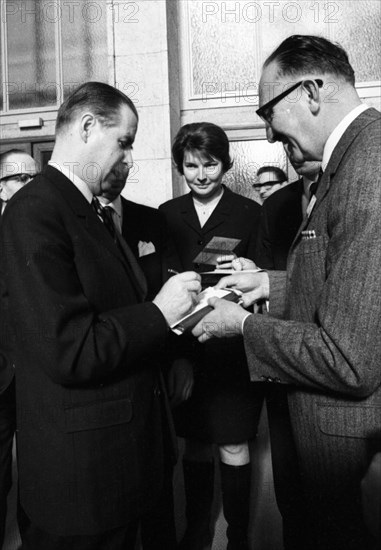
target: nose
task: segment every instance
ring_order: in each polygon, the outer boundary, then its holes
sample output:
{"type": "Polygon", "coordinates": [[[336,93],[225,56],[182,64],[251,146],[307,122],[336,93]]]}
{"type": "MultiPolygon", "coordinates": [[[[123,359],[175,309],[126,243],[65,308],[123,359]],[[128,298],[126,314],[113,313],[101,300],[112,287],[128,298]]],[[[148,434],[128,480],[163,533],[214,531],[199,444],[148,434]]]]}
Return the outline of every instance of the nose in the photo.
{"type": "Polygon", "coordinates": [[[133,161],[132,152],[129,148],[125,150],[124,155],[123,162],[128,165],[129,168],[131,168],[133,161]]]}
{"type": "Polygon", "coordinates": [[[204,171],[204,167],[202,166],[199,167],[198,176],[198,180],[199,182],[203,182],[207,179],[206,178],[204,171]]]}
{"type": "Polygon", "coordinates": [[[271,126],[267,123],[266,124],[266,136],[269,143],[275,143],[276,141],[275,134],[271,126]]]}

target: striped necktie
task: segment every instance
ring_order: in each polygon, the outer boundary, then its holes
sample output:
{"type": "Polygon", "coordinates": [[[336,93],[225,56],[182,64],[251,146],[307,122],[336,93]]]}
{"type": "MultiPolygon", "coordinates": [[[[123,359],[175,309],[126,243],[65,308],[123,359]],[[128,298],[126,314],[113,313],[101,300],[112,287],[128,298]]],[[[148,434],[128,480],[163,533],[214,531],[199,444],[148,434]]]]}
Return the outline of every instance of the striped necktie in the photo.
{"type": "Polygon", "coordinates": [[[92,205],[96,213],[112,237],[118,248],[122,253],[130,269],[133,284],[137,290],[139,297],[144,301],[147,294],[147,285],[145,276],[134,255],[124,238],[120,235],[115,226],[113,219],[112,207],[108,206],[102,206],[98,198],[93,196],[92,205]]]}

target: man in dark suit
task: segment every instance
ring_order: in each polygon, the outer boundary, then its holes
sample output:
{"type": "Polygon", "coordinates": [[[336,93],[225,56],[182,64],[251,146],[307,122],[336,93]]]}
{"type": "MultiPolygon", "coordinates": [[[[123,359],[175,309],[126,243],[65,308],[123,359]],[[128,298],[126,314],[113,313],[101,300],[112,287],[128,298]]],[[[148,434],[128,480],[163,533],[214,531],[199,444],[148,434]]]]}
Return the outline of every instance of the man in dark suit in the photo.
{"type": "MultiPolygon", "coordinates": [[[[6,327],[7,319],[7,313],[2,308],[1,313],[2,328],[0,334],[5,335],[0,344],[0,549],[3,545],[5,524],[7,511],[7,496],[11,487],[12,479],[11,471],[13,438],[16,424],[15,407],[14,366],[10,355],[11,349],[9,338],[10,334],[6,327]]],[[[21,149],[12,149],[0,155],[0,188],[1,210],[2,215],[11,197],[36,175],[37,169],[35,160],[21,149]]]]}
{"type": "MultiPolygon", "coordinates": [[[[108,188],[99,198],[100,203],[109,210],[116,229],[125,239],[141,268],[147,282],[147,299],[153,299],[169,277],[167,265],[167,251],[170,241],[165,221],[163,214],[156,209],[126,199],[121,195],[126,183],[125,174],[115,169],[108,179],[108,188]]],[[[173,467],[177,458],[177,444],[171,418],[166,432],[165,459],[165,472],[163,489],[158,504],[147,514],[142,518],[141,535],[143,550],[176,550],[176,532],[174,516],[173,489],[172,483],[173,467]]],[[[171,362],[171,352],[167,349],[160,359],[162,371],[166,372],[171,362]]],[[[177,336],[173,335],[172,342],[176,342],[177,336]]],[[[163,381],[162,390],[166,391],[163,381]]]]}
{"type": "MultiPolygon", "coordinates": [[[[282,516],[283,530],[283,542],[285,550],[305,550],[305,538],[302,533],[305,527],[306,505],[301,482],[298,461],[290,419],[287,398],[287,386],[278,384],[266,387],[266,403],[269,426],[275,493],[278,506],[282,516]]],[[[286,270],[287,256],[305,214],[311,185],[318,178],[320,163],[313,161],[307,161],[294,166],[295,170],[301,175],[300,179],[289,184],[278,190],[269,197],[262,206],[258,234],[256,257],[257,263],[262,269],[271,270],[286,270]]]]}
{"type": "Polygon", "coordinates": [[[249,315],[240,306],[213,299],[214,310],[193,331],[203,341],[211,336],[203,333],[207,323],[224,324],[225,330],[213,330],[214,334],[243,332],[252,379],[292,385],[288,399],[304,489],[308,499],[309,533],[305,548],[321,550],[364,550],[371,547],[370,533],[365,524],[361,501],[361,481],[381,440],[381,381],[380,368],[381,346],[381,286],[378,278],[381,261],[381,161],[380,157],[381,117],[379,112],[362,104],[354,86],[354,73],[344,49],[320,37],[295,35],[285,40],[265,62],[260,84],[258,114],[265,121],[268,141],[282,141],[292,162],[321,159],[323,174],[316,192],[310,199],[305,217],[291,248],[287,264],[287,272],[242,273],[222,279],[218,285],[232,285],[246,292],[243,301],[246,305],[258,299],[269,299],[269,316],[249,315]],[[330,98],[332,84],[336,92],[335,99],[330,98]]]}
{"type": "Polygon", "coordinates": [[[1,237],[2,299],[7,300],[15,338],[16,390],[18,431],[17,435],[20,499],[25,516],[22,527],[23,547],[35,550],[76,549],[118,549],[133,548],[139,521],[160,496],[164,476],[163,431],[166,421],[156,359],[167,338],[168,327],[189,310],[200,287],[199,275],[190,272],[171,278],[151,302],[145,302],[145,279],[128,246],[110,227],[107,216],[94,198],[106,189],[108,177],[115,170],[122,170],[127,178],[138,119],[136,109],[129,98],[111,86],[91,81],[81,86],[68,97],[58,112],[55,147],[50,165],[12,200],[5,212],[1,237]]]}

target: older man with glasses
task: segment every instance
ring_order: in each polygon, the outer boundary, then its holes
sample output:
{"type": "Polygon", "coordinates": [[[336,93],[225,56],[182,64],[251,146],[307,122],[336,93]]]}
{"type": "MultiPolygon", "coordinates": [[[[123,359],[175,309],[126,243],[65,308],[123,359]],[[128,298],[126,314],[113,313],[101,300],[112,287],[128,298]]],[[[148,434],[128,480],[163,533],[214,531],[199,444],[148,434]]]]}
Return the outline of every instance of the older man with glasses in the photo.
{"type": "Polygon", "coordinates": [[[4,210],[7,203],[11,198],[12,196],[35,176],[37,172],[37,165],[35,160],[28,154],[24,151],[19,149],[12,149],[0,155],[0,188],[1,214],[4,210]]]}
{"type": "Polygon", "coordinates": [[[259,300],[269,300],[269,315],[251,314],[238,305],[221,300],[210,300],[213,310],[192,331],[202,342],[212,336],[223,337],[243,333],[251,380],[290,386],[288,398],[292,428],[297,450],[303,489],[307,499],[307,536],[303,546],[309,550],[366,550],[380,546],[372,538],[362,507],[362,480],[370,463],[381,449],[381,291],[380,278],[381,252],[381,114],[362,103],[355,88],[355,76],[346,53],[340,46],[321,37],[296,35],[285,40],[264,63],[259,89],[259,115],[265,122],[268,142],[282,142],[293,165],[306,161],[321,161],[323,173],[316,190],[311,192],[303,221],[291,246],[285,272],[237,273],[221,279],[217,287],[233,287],[244,292],[242,300],[246,307],[259,300]]]}

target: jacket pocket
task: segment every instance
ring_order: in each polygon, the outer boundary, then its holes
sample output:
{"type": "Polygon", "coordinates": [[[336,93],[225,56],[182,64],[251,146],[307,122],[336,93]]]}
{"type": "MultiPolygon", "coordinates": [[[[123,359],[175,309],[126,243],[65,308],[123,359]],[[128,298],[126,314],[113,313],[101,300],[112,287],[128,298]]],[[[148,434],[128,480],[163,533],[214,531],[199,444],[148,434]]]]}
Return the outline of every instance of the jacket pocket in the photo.
{"type": "Polygon", "coordinates": [[[376,405],[360,406],[353,406],[317,405],[318,424],[321,431],[327,435],[342,436],[358,438],[376,439],[381,438],[381,407],[376,405]]]}
{"type": "Polygon", "coordinates": [[[67,433],[103,428],[122,424],[130,422],[133,414],[131,401],[127,398],[115,400],[99,401],[84,405],[69,407],[65,408],[65,425],[67,433]]]}

